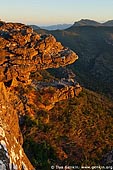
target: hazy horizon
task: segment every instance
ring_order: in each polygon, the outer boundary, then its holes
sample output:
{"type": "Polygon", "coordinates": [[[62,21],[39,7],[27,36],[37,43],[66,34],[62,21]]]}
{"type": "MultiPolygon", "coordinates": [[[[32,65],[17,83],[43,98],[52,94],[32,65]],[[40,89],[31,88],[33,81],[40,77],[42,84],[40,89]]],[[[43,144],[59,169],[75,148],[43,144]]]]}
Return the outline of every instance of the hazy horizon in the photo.
{"type": "MultiPolygon", "coordinates": [[[[33,24],[33,25],[42,26],[46,26],[44,27],[49,26],[59,25],[68,24],[72,24],[73,25],[75,21],[76,23],[77,22],[83,19],[84,19],[88,20],[86,19],[91,20],[101,23],[104,23],[111,20],[111,19],[103,21],[98,21],[94,19],[88,18],[81,18],[80,20],[76,20],[73,22],[69,23],[62,23],[48,24],[45,25],[44,23],[43,25],[33,24]]],[[[32,25],[32,23],[30,24],[32,25]]],[[[113,19],[112,18],[112,20],[113,20],[113,19]]]]}
{"type": "Polygon", "coordinates": [[[8,1],[9,0],[5,0],[1,2],[0,19],[5,21],[8,22],[20,22],[26,24],[33,24],[41,26],[53,25],[60,24],[72,24],[76,21],[83,19],[89,19],[94,20],[98,22],[104,22],[113,19],[113,11],[112,13],[113,1],[111,0],[96,0],[91,2],[91,0],[41,0],[20,0],[18,1],[14,0],[10,0],[10,4],[8,1]]]}
{"type": "MultiPolygon", "coordinates": [[[[8,20],[8,21],[0,19],[2,20],[0,21],[9,22],[16,23],[14,22],[19,23],[21,23],[29,25],[34,25],[42,27],[40,26],[44,27],[53,26],[57,25],[55,26],[60,25],[68,24],[66,25],[70,24],[73,25],[75,21],[76,22],[77,22],[83,19],[93,20],[100,23],[103,23],[111,20],[111,19],[109,20],[102,21],[98,21],[94,19],[88,18],[82,18],[79,20],[75,20],[74,22],[66,23],[61,23],[47,24],[43,24],[31,23],[33,22],[29,23],[22,22],[16,21],[12,21],[8,20]]],[[[113,19],[112,19],[112,20],[113,20],[113,19]]]]}

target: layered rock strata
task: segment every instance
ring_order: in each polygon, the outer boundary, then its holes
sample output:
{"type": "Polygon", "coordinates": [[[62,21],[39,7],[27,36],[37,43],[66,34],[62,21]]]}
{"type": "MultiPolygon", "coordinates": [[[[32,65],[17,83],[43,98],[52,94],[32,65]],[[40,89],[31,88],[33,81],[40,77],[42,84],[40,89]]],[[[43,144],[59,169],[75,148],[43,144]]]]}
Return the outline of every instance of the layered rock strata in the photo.
{"type": "Polygon", "coordinates": [[[0,82],[6,82],[10,81],[15,78],[19,80],[24,82],[29,80],[29,75],[31,71],[33,71],[55,67],[56,68],[60,66],[65,66],[65,65],[73,63],[78,57],[75,53],[67,48],[63,47],[60,42],[56,42],[56,39],[51,35],[44,35],[42,36],[34,32],[33,33],[33,29],[22,24],[4,23],[2,23],[0,29],[0,68],[1,72],[0,73],[0,82]]]}
{"type": "MultiPolygon", "coordinates": [[[[41,70],[54,67],[55,68],[69,64],[74,62],[79,58],[74,52],[69,49],[62,46],[61,43],[57,42],[55,38],[51,35],[44,35],[42,36],[34,32],[32,28],[19,23],[7,23],[0,21],[0,168],[6,170],[32,170],[34,169],[25,154],[22,148],[23,140],[22,135],[20,131],[19,124],[19,118],[21,114],[25,114],[26,108],[27,103],[29,103],[29,96],[25,97],[22,92],[22,90],[27,85],[34,86],[34,84],[37,89],[37,85],[32,83],[29,76],[32,71],[35,72],[38,70],[41,70]],[[21,86],[20,94],[14,89],[21,86]]],[[[65,98],[63,95],[65,92],[67,93],[66,98],[68,98],[70,93],[72,98],[76,93],[74,85],[73,88],[68,86],[62,88],[62,90],[56,87],[55,87],[57,94],[55,101],[56,102],[65,98]],[[71,92],[74,91],[74,93],[71,92]]],[[[44,109],[50,110],[45,107],[44,109]]],[[[53,97],[55,99],[55,93],[53,97]]]]}
{"type": "Polygon", "coordinates": [[[43,92],[41,94],[41,101],[39,101],[38,100],[37,105],[39,109],[43,109],[48,110],[48,111],[54,107],[55,103],[60,101],[63,100],[69,99],[75,97],[73,96],[78,96],[81,91],[82,91],[82,87],[80,86],[78,82],[74,81],[74,79],[66,79],[64,78],[59,81],[53,80],[53,81],[48,83],[46,82],[35,82],[37,81],[32,82],[32,85],[36,90],[37,91],[43,92]]]}

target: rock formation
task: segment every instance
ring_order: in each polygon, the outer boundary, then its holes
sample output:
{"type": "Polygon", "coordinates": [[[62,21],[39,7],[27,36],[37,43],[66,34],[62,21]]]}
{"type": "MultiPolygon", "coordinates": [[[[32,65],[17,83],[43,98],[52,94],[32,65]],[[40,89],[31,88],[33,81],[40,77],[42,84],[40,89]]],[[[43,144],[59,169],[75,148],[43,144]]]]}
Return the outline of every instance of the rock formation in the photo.
{"type": "MultiPolygon", "coordinates": [[[[21,132],[19,126],[19,120],[21,116],[27,113],[32,115],[33,110],[30,110],[29,105],[36,100],[36,95],[38,90],[41,90],[47,92],[50,87],[44,87],[44,82],[35,82],[29,78],[30,73],[49,68],[57,68],[60,66],[64,66],[72,63],[78,59],[78,56],[74,52],[69,49],[62,46],[61,43],[57,42],[55,38],[51,35],[40,35],[34,32],[32,28],[19,23],[7,23],[0,21],[0,169],[9,170],[32,170],[34,169],[25,154],[22,148],[23,140],[21,132]],[[27,94],[26,89],[28,86],[34,89],[32,92],[27,94]],[[35,96],[33,100],[33,95],[35,96]]],[[[81,91],[81,88],[78,83],[69,85],[71,84],[66,80],[62,82],[58,83],[59,82],[50,83],[49,86],[52,86],[54,92],[51,96],[49,91],[50,105],[44,104],[45,100],[43,102],[41,107],[41,100],[40,103],[39,108],[48,110],[52,108],[51,104],[70,97],[74,97],[74,95],[78,95],[79,91],[81,91]]],[[[44,99],[45,95],[42,95],[44,99]]],[[[48,97],[47,95],[45,99],[48,97]]],[[[38,102],[38,95],[37,100],[38,102]]]]}
{"type": "Polygon", "coordinates": [[[36,34],[38,33],[33,32],[33,29],[22,24],[2,23],[0,29],[0,71],[1,69],[0,78],[0,82],[6,82],[10,81],[15,78],[21,81],[26,81],[29,79],[29,75],[31,71],[45,69],[54,67],[65,66],[65,65],[73,63],[78,57],[75,53],[67,48],[65,48],[58,42],[56,42],[56,39],[51,35],[43,35],[43,36],[36,34]]]}
{"type": "Polygon", "coordinates": [[[72,79],[66,79],[64,78],[59,81],[53,80],[54,81],[47,83],[48,82],[43,82],[37,81],[39,82],[34,81],[32,82],[32,86],[37,89],[35,90],[38,91],[42,92],[40,96],[41,99],[42,100],[37,102],[38,108],[41,109],[49,110],[53,108],[56,102],[60,102],[59,101],[67,99],[72,98],[75,96],[79,96],[78,95],[81,91],[82,90],[81,86],[77,82],[72,79]]]}

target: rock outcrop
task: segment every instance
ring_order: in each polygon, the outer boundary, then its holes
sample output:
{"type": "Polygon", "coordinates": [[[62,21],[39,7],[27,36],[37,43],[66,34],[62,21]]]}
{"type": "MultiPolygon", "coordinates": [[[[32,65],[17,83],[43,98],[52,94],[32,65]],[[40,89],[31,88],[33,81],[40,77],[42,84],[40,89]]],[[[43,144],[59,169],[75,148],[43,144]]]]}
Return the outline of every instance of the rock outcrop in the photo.
{"type": "Polygon", "coordinates": [[[48,111],[54,107],[55,103],[61,101],[61,100],[65,100],[71,98],[75,97],[73,96],[78,96],[81,91],[82,91],[82,87],[77,82],[72,79],[66,79],[64,78],[59,81],[53,80],[53,81],[48,83],[44,82],[35,82],[37,81],[32,82],[32,86],[37,89],[36,90],[36,91],[40,91],[41,92],[41,96],[40,94],[41,101],[39,101],[38,100],[37,105],[39,109],[43,109],[48,110],[48,111]]]}
{"type": "Polygon", "coordinates": [[[28,81],[29,79],[29,73],[32,71],[50,68],[54,67],[56,68],[60,66],[65,66],[65,65],[73,63],[78,57],[75,53],[67,48],[65,48],[58,42],[56,42],[56,39],[51,35],[43,35],[43,36],[36,34],[38,33],[33,32],[33,29],[22,24],[2,23],[1,27],[0,28],[0,71],[1,69],[0,76],[0,82],[6,82],[10,81],[15,78],[21,81],[28,81]]]}
{"type": "MultiPolygon", "coordinates": [[[[19,126],[19,118],[24,114],[32,112],[29,108],[29,104],[32,97],[32,94],[27,95],[24,88],[29,85],[34,88],[34,92],[36,93],[38,89],[47,92],[49,87],[43,87],[44,83],[42,82],[42,87],[40,88],[41,83],[36,82],[34,83],[29,77],[31,72],[36,72],[37,70],[41,70],[49,68],[56,68],[60,66],[64,66],[72,63],[78,59],[78,56],[74,52],[69,49],[62,46],[61,43],[57,42],[55,38],[51,35],[44,35],[42,36],[34,32],[33,29],[23,24],[15,23],[7,23],[0,21],[0,168],[6,170],[32,170],[34,169],[25,154],[22,148],[23,140],[21,132],[19,126]]],[[[54,90],[53,96],[49,95],[51,104],[70,97],[74,97],[74,95],[78,95],[79,91],[81,91],[81,87],[74,84],[70,86],[69,81],[66,85],[66,81],[61,83],[55,82],[52,84],[49,84],[49,86],[53,86],[54,90]],[[53,84],[57,84],[56,85],[55,88],[53,84]],[[60,86],[60,88],[57,87],[60,86]]],[[[47,106],[42,103],[43,109],[49,110],[51,105],[47,106]]]]}

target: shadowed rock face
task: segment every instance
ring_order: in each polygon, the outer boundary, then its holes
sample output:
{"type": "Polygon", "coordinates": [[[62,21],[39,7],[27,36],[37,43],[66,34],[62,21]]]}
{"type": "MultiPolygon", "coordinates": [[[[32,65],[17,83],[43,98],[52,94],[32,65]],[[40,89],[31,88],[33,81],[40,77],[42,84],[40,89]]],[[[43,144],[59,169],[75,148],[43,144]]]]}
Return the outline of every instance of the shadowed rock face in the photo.
{"type": "MultiPolygon", "coordinates": [[[[31,80],[30,82],[29,76],[32,71],[37,72],[35,71],[54,67],[55,68],[69,64],[73,63],[78,57],[74,52],[69,49],[62,46],[61,43],[57,42],[55,38],[51,35],[44,35],[42,36],[36,33],[29,27],[22,24],[16,23],[5,23],[0,20],[0,166],[7,170],[34,170],[33,166],[31,165],[22,148],[23,140],[20,130],[19,125],[19,116],[24,113],[25,114],[27,103],[30,99],[26,94],[22,95],[22,91],[20,88],[20,94],[15,91],[14,87],[16,86],[20,87],[21,84],[22,90],[28,84],[32,85],[31,80]]],[[[64,91],[56,89],[58,96],[66,92],[66,98],[68,98],[70,91],[73,98],[74,94],[74,86],[72,90],[68,87],[63,87],[64,91]]],[[[65,99],[65,96],[60,98],[60,100],[65,99]]],[[[57,96],[55,102],[59,101],[57,96]]]]}
{"type": "Polygon", "coordinates": [[[14,78],[16,78],[21,81],[26,81],[29,79],[29,75],[31,71],[39,70],[44,69],[62,66],[73,63],[74,61],[78,59],[78,57],[74,52],[69,49],[62,46],[61,43],[57,42],[55,38],[51,35],[44,35],[42,36],[34,32],[33,32],[32,28],[26,26],[22,24],[3,23],[0,27],[0,77],[0,81],[6,82],[14,78]]]}
{"type": "Polygon", "coordinates": [[[17,101],[17,97],[14,94],[14,93],[7,90],[3,82],[0,82],[0,170],[4,169],[2,170],[32,170],[34,169],[25,154],[22,147],[23,142],[23,138],[19,127],[19,122],[18,115],[16,107],[14,107],[14,101],[17,101]]]}

